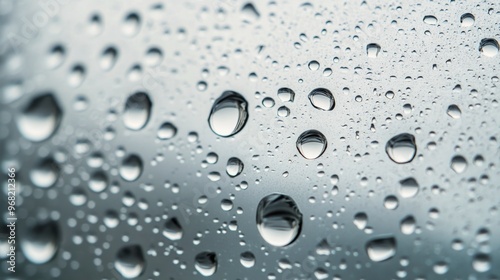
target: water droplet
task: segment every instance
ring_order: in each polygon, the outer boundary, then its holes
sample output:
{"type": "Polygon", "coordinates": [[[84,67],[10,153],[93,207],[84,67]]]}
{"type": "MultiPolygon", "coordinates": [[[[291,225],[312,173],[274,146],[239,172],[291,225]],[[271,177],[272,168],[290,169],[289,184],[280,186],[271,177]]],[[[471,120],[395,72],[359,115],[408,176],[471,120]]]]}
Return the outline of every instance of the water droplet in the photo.
{"type": "Polygon", "coordinates": [[[485,272],[489,270],[490,270],[491,266],[490,259],[489,255],[483,253],[479,253],[474,256],[472,264],[473,268],[478,272],[485,272]]]}
{"type": "Polygon", "coordinates": [[[458,174],[463,173],[466,169],[468,165],[468,164],[466,160],[463,156],[457,155],[452,158],[450,166],[454,172],[455,171],[458,174]]]}
{"type": "Polygon", "coordinates": [[[312,61],[310,61],[308,65],[308,68],[313,71],[314,71],[318,70],[320,66],[319,62],[318,62],[314,60],[312,61]]]}
{"type": "Polygon", "coordinates": [[[147,52],[145,58],[145,64],[151,67],[153,67],[158,66],[161,62],[163,58],[163,56],[162,51],[158,48],[150,48],[147,52]]]}
{"type": "Polygon", "coordinates": [[[141,275],[145,268],[145,262],[141,247],[138,245],[129,245],[124,247],[123,247],[118,251],[114,265],[115,268],[122,277],[129,279],[135,278],[141,275]]]}
{"type": "Polygon", "coordinates": [[[172,124],[168,122],[166,122],[161,125],[157,133],[157,137],[160,139],[165,140],[173,138],[176,134],[177,132],[177,128],[172,124]]]}
{"type": "Polygon", "coordinates": [[[118,226],[119,222],[119,219],[118,214],[116,211],[112,210],[107,210],[103,221],[106,226],[110,228],[114,228],[118,226]]]}
{"type": "Polygon", "coordinates": [[[89,21],[89,25],[87,26],[87,30],[88,34],[92,36],[96,36],[100,34],[101,33],[103,29],[103,25],[101,17],[99,14],[93,14],[90,19],[89,21]]]}
{"type": "Polygon", "coordinates": [[[419,185],[417,181],[413,178],[411,177],[400,181],[400,193],[401,197],[406,198],[414,197],[418,192],[419,190],[419,185]]]}
{"type": "Polygon", "coordinates": [[[316,130],[308,130],[301,134],[298,138],[296,144],[298,150],[303,157],[307,159],[316,159],[323,154],[327,147],[327,141],[325,136],[320,132],[316,130]]]}
{"type": "Polygon", "coordinates": [[[0,92],[0,103],[7,104],[11,103],[17,100],[23,96],[24,92],[23,90],[21,81],[14,81],[7,83],[1,87],[0,92]]]}
{"type": "Polygon", "coordinates": [[[370,43],[372,44],[368,44],[366,48],[367,56],[370,58],[374,58],[378,57],[379,54],[381,49],[380,45],[379,45],[375,43],[370,43]]]}
{"type": "Polygon", "coordinates": [[[217,257],[215,253],[211,252],[202,252],[198,254],[197,254],[195,258],[195,267],[196,269],[201,275],[206,276],[211,276],[216,273],[217,265],[217,257]]]}
{"type": "Polygon", "coordinates": [[[75,188],[69,197],[69,201],[70,201],[72,205],[76,206],[80,206],[84,205],[87,201],[87,196],[85,192],[81,189],[79,188],[75,188]]]}
{"type": "Polygon", "coordinates": [[[415,142],[415,137],[412,135],[407,133],[403,133],[393,137],[387,142],[386,147],[386,152],[392,161],[401,164],[408,163],[412,161],[416,154],[417,148],[415,142]]]}
{"type": "Polygon", "coordinates": [[[301,230],[302,222],[302,214],[299,210],[295,202],[291,197],[281,194],[272,194],[263,198],[260,202],[257,208],[257,227],[260,234],[266,242],[276,247],[289,245],[297,238],[301,230]]]}
{"type": "Polygon", "coordinates": [[[32,227],[26,232],[26,236],[21,239],[21,248],[27,260],[35,264],[42,264],[48,262],[54,258],[59,248],[60,238],[60,234],[58,224],[52,220],[48,222],[41,222],[32,227]]]}
{"type": "Polygon", "coordinates": [[[393,237],[386,237],[374,239],[368,242],[366,248],[367,253],[370,259],[375,262],[381,262],[389,259],[393,257],[396,253],[396,239],[393,237]]]}
{"type": "Polygon", "coordinates": [[[20,132],[25,138],[31,141],[37,142],[45,140],[52,136],[59,126],[62,116],[62,112],[56,100],[52,94],[45,94],[33,98],[29,104],[24,110],[17,120],[17,125],[20,132]]]}
{"type": "Polygon", "coordinates": [[[442,275],[448,272],[448,264],[446,262],[442,261],[441,261],[434,264],[433,269],[436,274],[442,275]]]}
{"type": "Polygon", "coordinates": [[[121,177],[125,180],[130,182],[133,181],[137,180],[140,176],[143,170],[143,165],[142,161],[140,157],[136,155],[130,155],[125,159],[123,160],[121,165],[119,169],[119,173],[121,177]]]}
{"type": "Polygon", "coordinates": [[[386,209],[393,210],[397,208],[399,203],[397,198],[391,194],[384,199],[384,206],[386,209]]]}
{"type": "Polygon", "coordinates": [[[329,90],[322,88],[319,88],[315,89],[310,93],[308,97],[310,101],[314,108],[325,111],[330,111],[334,108],[335,104],[335,100],[332,94],[329,90]]]}
{"type": "Polygon", "coordinates": [[[181,226],[177,219],[175,218],[169,218],[165,224],[163,231],[163,235],[167,238],[173,241],[181,239],[183,235],[183,231],[181,226]]]}
{"type": "Polygon", "coordinates": [[[107,187],[108,183],[108,181],[107,177],[105,173],[101,171],[96,171],[96,172],[92,174],[88,182],[88,185],[91,190],[97,193],[104,191],[107,187]]]}
{"type": "Polygon", "coordinates": [[[35,186],[43,188],[47,188],[53,186],[56,182],[58,178],[60,173],[60,169],[58,164],[51,158],[46,158],[40,162],[37,166],[30,171],[30,178],[35,186]]]}
{"type": "Polygon", "coordinates": [[[283,102],[293,102],[295,97],[295,93],[292,89],[288,88],[280,88],[277,93],[279,99],[283,102]]]}
{"type": "Polygon", "coordinates": [[[437,23],[437,18],[435,16],[431,15],[425,15],[423,19],[424,23],[431,25],[436,25],[437,23]]]}
{"type": "Polygon", "coordinates": [[[118,52],[116,48],[112,46],[110,46],[105,49],[102,54],[100,60],[100,66],[103,70],[108,71],[112,69],[116,62],[118,54],[118,52]]]}
{"type": "Polygon", "coordinates": [[[460,19],[461,25],[463,27],[469,27],[473,25],[475,21],[475,16],[473,14],[469,13],[466,13],[462,15],[460,19]]]}
{"type": "Polygon", "coordinates": [[[51,48],[51,49],[48,56],[47,57],[47,67],[50,69],[54,69],[60,66],[64,61],[66,56],[66,52],[64,47],[61,45],[56,45],[51,48]]]}
{"type": "Polygon", "coordinates": [[[231,177],[235,177],[239,175],[243,171],[244,165],[242,161],[238,158],[234,157],[232,157],[228,160],[227,164],[226,169],[227,174],[231,177]]]}
{"type": "Polygon", "coordinates": [[[123,116],[123,121],[125,125],[128,129],[135,130],[139,130],[143,128],[148,122],[150,117],[152,104],[147,94],[142,92],[138,92],[128,97],[126,102],[124,111],[123,116]]]}
{"type": "Polygon", "coordinates": [[[124,35],[131,37],[135,35],[139,32],[140,28],[140,18],[138,14],[136,13],[130,13],[125,17],[122,28],[122,31],[124,35]]]}
{"type": "Polygon", "coordinates": [[[416,227],[416,221],[414,217],[410,215],[411,216],[406,216],[406,217],[402,219],[400,226],[401,232],[404,234],[409,235],[413,233],[415,231],[416,227]]]}
{"type": "Polygon", "coordinates": [[[71,70],[68,77],[68,85],[75,88],[79,87],[83,82],[85,78],[86,74],[85,68],[81,65],[75,65],[71,70]]]}
{"type": "Polygon", "coordinates": [[[238,93],[231,91],[226,91],[216,100],[211,110],[208,122],[213,132],[222,137],[228,137],[234,135],[243,129],[246,123],[248,116],[248,105],[243,96],[238,93]]]}
{"type": "Polygon", "coordinates": [[[461,116],[461,112],[460,108],[456,105],[453,104],[449,106],[447,110],[447,114],[454,119],[459,119],[461,116]]]}
{"type": "Polygon", "coordinates": [[[499,44],[497,40],[492,38],[485,38],[487,39],[482,39],[479,46],[479,50],[482,54],[483,55],[487,57],[493,57],[497,55],[499,51],[499,44]]]}
{"type": "Polygon", "coordinates": [[[290,112],[290,109],[289,108],[285,106],[282,106],[278,108],[277,115],[281,117],[285,117],[289,116],[290,112]]]}
{"type": "Polygon", "coordinates": [[[250,252],[249,251],[241,253],[240,258],[240,262],[244,267],[249,268],[253,267],[255,264],[255,256],[250,252]]]}
{"type": "Polygon", "coordinates": [[[247,3],[242,7],[241,11],[245,20],[249,22],[255,21],[255,20],[259,19],[260,15],[256,8],[255,7],[252,3],[247,3]]]}
{"type": "Polygon", "coordinates": [[[275,104],[275,103],[274,99],[270,98],[271,97],[267,97],[263,99],[262,103],[264,107],[268,108],[272,108],[275,104]]]}
{"type": "Polygon", "coordinates": [[[368,216],[364,213],[358,213],[354,216],[354,220],[353,222],[357,228],[361,230],[365,229],[366,226],[368,222],[368,216]]]}

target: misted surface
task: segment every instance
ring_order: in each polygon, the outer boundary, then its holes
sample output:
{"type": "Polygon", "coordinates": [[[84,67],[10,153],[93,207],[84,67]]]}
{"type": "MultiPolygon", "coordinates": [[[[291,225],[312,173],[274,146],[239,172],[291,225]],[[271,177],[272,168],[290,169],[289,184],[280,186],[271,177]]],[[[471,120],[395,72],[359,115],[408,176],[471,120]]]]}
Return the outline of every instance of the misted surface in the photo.
{"type": "Polygon", "coordinates": [[[7,272],[7,197],[1,196],[0,258],[2,279],[332,279],[500,279],[500,147],[499,80],[500,2],[495,0],[477,1],[241,1],[224,0],[216,1],[25,1],[1,0],[0,7],[0,153],[2,194],[7,193],[7,168],[16,167],[17,185],[17,273],[7,272]]]}

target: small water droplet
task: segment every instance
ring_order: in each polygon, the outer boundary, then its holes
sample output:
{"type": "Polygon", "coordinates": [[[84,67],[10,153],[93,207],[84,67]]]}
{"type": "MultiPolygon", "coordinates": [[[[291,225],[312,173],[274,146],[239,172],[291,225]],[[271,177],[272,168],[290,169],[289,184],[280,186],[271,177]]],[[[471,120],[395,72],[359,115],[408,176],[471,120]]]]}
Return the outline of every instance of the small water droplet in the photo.
{"type": "Polygon", "coordinates": [[[437,274],[442,275],[447,273],[449,268],[447,263],[443,261],[438,261],[440,262],[435,263],[433,267],[434,272],[437,274]]]}
{"type": "Polygon", "coordinates": [[[255,256],[250,252],[249,251],[241,253],[240,258],[240,262],[244,267],[249,268],[253,267],[255,264],[255,256]]]}
{"type": "Polygon", "coordinates": [[[475,271],[476,270],[478,272],[485,272],[491,269],[491,263],[489,255],[482,253],[481,253],[474,255],[472,265],[475,271]]]}
{"type": "Polygon", "coordinates": [[[325,136],[320,132],[316,130],[308,130],[301,134],[298,138],[296,144],[298,150],[303,157],[307,159],[316,159],[323,154],[327,147],[327,141],[325,136]]]}
{"type": "Polygon", "coordinates": [[[415,231],[416,225],[416,221],[414,217],[410,215],[402,219],[400,226],[400,228],[402,233],[407,235],[411,234],[415,231]]]}
{"type": "Polygon", "coordinates": [[[153,67],[158,66],[161,62],[163,58],[163,56],[162,51],[158,48],[157,48],[153,47],[155,48],[150,48],[147,52],[145,58],[145,64],[151,67],[153,67]]]}
{"type": "Polygon", "coordinates": [[[142,92],[138,92],[128,97],[126,102],[124,111],[123,116],[123,121],[126,127],[131,130],[139,130],[143,128],[148,122],[150,117],[152,104],[147,94],[142,92]]]}
{"type": "Polygon", "coordinates": [[[26,139],[35,142],[46,140],[54,134],[59,126],[62,116],[62,112],[57,101],[52,94],[44,94],[33,98],[29,104],[24,110],[17,120],[17,125],[20,132],[26,139]]]}
{"type": "Polygon", "coordinates": [[[34,185],[41,188],[47,188],[53,186],[56,182],[58,178],[60,173],[60,169],[58,164],[51,158],[46,158],[40,162],[37,166],[30,171],[30,178],[34,185]]]}
{"type": "Polygon", "coordinates": [[[140,18],[138,14],[136,13],[129,13],[125,18],[123,23],[122,30],[123,34],[130,37],[134,36],[139,32],[140,28],[140,18]]]}
{"type": "Polygon", "coordinates": [[[384,200],[384,206],[386,209],[393,210],[397,208],[399,204],[398,200],[395,196],[391,195],[388,195],[384,200]]]}
{"type": "Polygon", "coordinates": [[[277,115],[281,117],[285,117],[289,116],[290,112],[290,109],[289,108],[285,106],[282,106],[278,108],[277,115]]]}
{"type": "Polygon", "coordinates": [[[77,64],[79,65],[75,65],[71,70],[68,77],[68,85],[75,88],[79,87],[83,82],[85,78],[86,74],[86,73],[85,69],[83,65],[77,64]]]}
{"type": "Polygon", "coordinates": [[[419,185],[417,181],[413,178],[411,177],[400,181],[400,193],[401,197],[406,198],[414,197],[418,192],[419,190],[419,185]]]}
{"type": "Polygon", "coordinates": [[[396,239],[393,237],[384,237],[380,238],[374,239],[368,242],[366,248],[367,253],[370,259],[375,262],[381,262],[389,259],[393,257],[396,253],[396,239]]]}
{"type": "Polygon", "coordinates": [[[183,235],[183,231],[181,226],[177,219],[175,217],[167,220],[164,227],[163,231],[163,235],[167,238],[173,241],[181,239],[183,235]]]}
{"type": "Polygon", "coordinates": [[[325,111],[330,111],[334,108],[335,104],[335,100],[332,94],[329,90],[322,88],[319,88],[315,89],[310,93],[308,97],[310,101],[314,108],[325,111]]]}
{"type": "Polygon", "coordinates": [[[255,7],[252,3],[247,3],[242,7],[241,11],[245,20],[248,22],[251,22],[256,20],[259,19],[260,15],[256,8],[255,7]]]}
{"type": "Polygon", "coordinates": [[[235,177],[242,173],[244,167],[243,163],[240,159],[235,157],[231,157],[228,161],[226,166],[226,170],[227,174],[231,177],[235,177]]]}
{"type": "Polygon", "coordinates": [[[320,66],[319,62],[318,62],[314,60],[312,61],[310,61],[308,65],[308,68],[313,71],[314,71],[318,70],[320,66]]]}
{"type": "Polygon", "coordinates": [[[386,152],[390,159],[395,162],[401,164],[408,163],[412,161],[416,154],[417,148],[415,142],[415,137],[412,135],[407,133],[403,133],[393,137],[387,142],[386,147],[386,152]]]}
{"type": "Polygon", "coordinates": [[[354,216],[354,220],[353,222],[357,228],[361,230],[365,229],[366,226],[368,222],[368,215],[367,217],[366,213],[358,213],[354,216]]]}
{"type": "Polygon", "coordinates": [[[463,156],[459,155],[457,155],[452,158],[450,166],[454,172],[455,171],[458,174],[463,173],[466,169],[468,165],[467,161],[463,156]]]}
{"type": "Polygon", "coordinates": [[[97,193],[104,191],[107,187],[108,183],[108,181],[107,177],[105,173],[101,171],[95,171],[91,176],[88,182],[88,185],[91,190],[97,193]]]}
{"type": "Polygon", "coordinates": [[[493,57],[497,55],[499,51],[499,44],[497,40],[492,38],[485,38],[487,39],[482,39],[479,46],[479,50],[482,54],[484,56],[489,57],[493,57]]]}
{"type": "Polygon", "coordinates": [[[130,182],[138,179],[142,173],[143,169],[143,165],[142,161],[140,157],[134,154],[135,155],[130,155],[125,159],[123,160],[121,165],[119,169],[119,173],[121,177],[125,180],[130,182]]]}
{"type": "Polygon", "coordinates": [[[58,224],[52,220],[48,222],[41,222],[28,229],[25,236],[21,238],[21,248],[27,260],[35,264],[42,264],[48,262],[54,258],[59,248],[60,240],[60,234],[58,224]]]}
{"type": "Polygon", "coordinates": [[[367,56],[370,58],[374,58],[378,57],[379,54],[381,49],[380,45],[379,45],[375,43],[370,43],[372,44],[368,44],[366,48],[367,56]]]}
{"type": "Polygon", "coordinates": [[[277,93],[279,99],[283,102],[293,102],[295,97],[295,93],[292,89],[283,87],[285,88],[280,88],[277,93]]]}
{"type": "Polygon", "coordinates": [[[238,93],[231,91],[226,91],[216,100],[211,110],[208,122],[213,132],[222,137],[228,137],[234,135],[243,129],[246,123],[248,116],[248,105],[243,96],[238,93]]]}
{"type": "Polygon", "coordinates": [[[177,132],[177,128],[172,124],[168,122],[166,122],[161,125],[157,133],[157,137],[162,140],[165,140],[173,138],[176,134],[177,132]]]}
{"type": "Polygon", "coordinates": [[[66,56],[66,52],[64,47],[61,45],[54,45],[49,52],[49,54],[47,57],[47,67],[50,69],[55,69],[61,65],[64,61],[66,56]]]}
{"type": "Polygon", "coordinates": [[[265,241],[273,246],[280,247],[289,245],[297,238],[301,230],[302,222],[302,214],[299,210],[295,202],[291,197],[281,194],[272,194],[263,198],[258,205],[257,210],[257,227],[260,234],[265,241]]]}
{"type": "Polygon", "coordinates": [[[139,276],[143,273],[146,264],[143,256],[142,249],[139,245],[130,245],[123,247],[118,251],[114,265],[115,268],[122,277],[129,279],[135,278],[139,276]]]}
{"type": "Polygon", "coordinates": [[[108,71],[112,69],[116,62],[118,56],[118,52],[116,48],[112,46],[110,46],[105,49],[101,55],[100,62],[100,66],[103,70],[108,71]]]}
{"type": "Polygon", "coordinates": [[[195,267],[196,269],[201,275],[206,276],[211,276],[216,273],[217,267],[217,256],[215,253],[211,252],[202,252],[198,254],[197,254],[195,258],[195,267]]]}

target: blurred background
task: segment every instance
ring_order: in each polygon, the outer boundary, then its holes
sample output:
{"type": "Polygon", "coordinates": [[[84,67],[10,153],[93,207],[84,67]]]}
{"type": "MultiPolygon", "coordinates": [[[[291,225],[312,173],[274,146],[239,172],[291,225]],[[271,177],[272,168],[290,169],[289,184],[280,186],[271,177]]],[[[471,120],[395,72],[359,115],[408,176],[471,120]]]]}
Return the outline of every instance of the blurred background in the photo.
{"type": "Polygon", "coordinates": [[[499,72],[500,4],[497,0],[399,1],[368,0],[296,1],[268,1],[198,0],[166,1],[0,0],[0,180],[1,184],[0,279],[336,279],[500,279],[500,170],[499,72]],[[15,177],[16,273],[9,271],[9,199],[15,177]]]}

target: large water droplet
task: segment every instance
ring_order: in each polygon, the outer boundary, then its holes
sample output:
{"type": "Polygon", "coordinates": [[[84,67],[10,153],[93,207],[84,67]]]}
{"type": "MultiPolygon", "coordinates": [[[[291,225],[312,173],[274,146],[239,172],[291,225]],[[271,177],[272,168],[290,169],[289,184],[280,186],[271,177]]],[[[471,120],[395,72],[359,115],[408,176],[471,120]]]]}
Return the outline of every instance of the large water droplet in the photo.
{"type": "Polygon", "coordinates": [[[303,157],[307,159],[315,159],[319,157],[323,154],[326,149],[327,145],[327,141],[325,136],[320,132],[316,130],[308,130],[301,134],[298,138],[296,144],[298,150],[303,157]]]}
{"type": "Polygon", "coordinates": [[[125,159],[123,160],[121,165],[119,169],[120,176],[125,180],[128,181],[133,181],[137,180],[140,176],[142,172],[143,168],[143,164],[141,159],[139,156],[135,155],[130,155],[125,159]]]}
{"type": "Polygon", "coordinates": [[[497,55],[499,51],[499,44],[497,40],[492,38],[485,38],[487,39],[482,39],[479,46],[479,50],[482,54],[483,55],[487,57],[493,57],[497,55]]]}
{"type": "Polygon", "coordinates": [[[418,192],[419,190],[419,185],[417,181],[413,178],[411,177],[400,181],[400,193],[401,197],[406,198],[414,197],[418,192]]]}
{"type": "Polygon", "coordinates": [[[452,169],[454,171],[459,174],[464,172],[466,169],[468,165],[467,161],[463,156],[459,155],[458,155],[452,158],[450,166],[452,169]]]}
{"type": "Polygon", "coordinates": [[[141,275],[145,268],[145,261],[143,256],[142,249],[139,245],[130,245],[121,248],[118,252],[114,264],[115,269],[119,272],[122,277],[129,279],[135,278],[141,275]]]}
{"type": "Polygon", "coordinates": [[[205,276],[209,276],[214,275],[217,269],[217,257],[215,253],[211,252],[202,252],[198,254],[197,254],[195,258],[195,266],[196,270],[202,275],[205,276]]]}
{"type": "Polygon", "coordinates": [[[257,214],[256,218],[258,230],[264,240],[268,243],[274,246],[285,246],[291,244],[298,236],[301,230],[302,220],[302,214],[299,210],[295,202],[291,197],[281,194],[272,194],[263,198],[260,202],[257,208],[257,214]]]}
{"type": "Polygon", "coordinates": [[[308,97],[310,101],[314,108],[325,111],[329,111],[333,109],[335,105],[335,100],[332,94],[329,90],[322,88],[319,88],[315,89],[310,93],[308,97]]]}
{"type": "Polygon", "coordinates": [[[21,239],[21,248],[26,258],[31,262],[37,264],[41,264],[49,262],[56,254],[58,250],[60,241],[59,230],[57,223],[53,221],[37,223],[36,225],[28,229],[26,236],[21,239]]]}
{"type": "Polygon", "coordinates": [[[374,239],[368,242],[366,248],[367,253],[370,259],[375,262],[379,262],[387,260],[393,257],[396,253],[396,239],[393,237],[386,237],[374,239]]]}
{"type": "Polygon", "coordinates": [[[226,91],[216,100],[211,110],[208,122],[213,132],[222,137],[229,137],[241,131],[245,125],[248,117],[248,105],[243,96],[238,93],[231,91],[226,91]]]}
{"type": "Polygon", "coordinates": [[[152,104],[147,94],[142,92],[138,92],[128,97],[126,102],[124,111],[123,116],[123,120],[125,125],[128,129],[135,130],[139,130],[143,128],[148,123],[150,116],[152,104]]]}
{"type": "Polygon", "coordinates": [[[46,140],[55,133],[61,121],[62,112],[56,100],[52,94],[45,94],[33,98],[29,104],[24,110],[17,120],[17,125],[20,132],[26,139],[36,142],[46,140]]]}
{"type": "Polygon", "coordinates": [[[412,135],[407,133],[403,133],[393,137],[387,142],[386,147],[386,152],[390,158],[392,160],[397,163],[402,164],[407,163],[412,161],[416,154],[417,148],[415,142],[415,137],[412,135]]]}
{"type": "Polygon", "coordinates": [[[235,177],[239,175],[243,170],[244,166],[241,160],[235,157],[233,157],[229,159],[227,163],[226,170],[227,174],[231,177],[235,177]]]}
{"type": "Polygon", "coordinates": [[[163,235],[167,238],[173,241],[178,240],[182,238],[183,232],[182,228],[180,224],[176,218],[169,218],[165,224],[163,231],[163,235]]]}
{"type": "Polygon", "coordinates": [[[47,188],[53,186],[56,182],[59,176],[60,170],[59,165],[51,158],[47,158],[39,162],[37,166],[30,171],[30,178],[35,186],[43,188],[47,188]]]}

